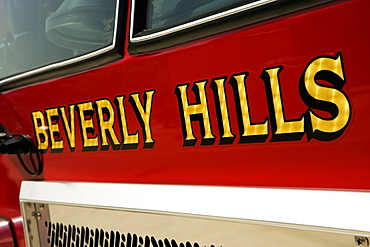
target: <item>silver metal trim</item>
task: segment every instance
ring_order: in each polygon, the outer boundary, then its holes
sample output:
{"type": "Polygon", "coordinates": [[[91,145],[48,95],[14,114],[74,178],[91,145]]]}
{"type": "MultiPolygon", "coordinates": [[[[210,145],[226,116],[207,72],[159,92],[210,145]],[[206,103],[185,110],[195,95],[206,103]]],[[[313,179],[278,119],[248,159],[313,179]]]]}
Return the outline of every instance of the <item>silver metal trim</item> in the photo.
{"type": "Polygon", "coordinates": [[[134,15],[135,11],[136,1],[134,0],[132,2],[131,14],[130,33],[130,42],[135,43],[141,42],[153,39],[170,34],[203,24],[212,21],[229,16],[248,10],[268,4],[272,3],[278,0],[261,0],[251,3],[235,8],[213,15],[193,21],[174,27],[154,33],[143,36],[137,37],[133,37],[134,15]]]}
{"type": "Polygon", "coordinates": [[[96,56],[103,54],[114,49],[116,45],[117,34],[118,20],[119,14],[120,0],[116,0],[115,27],[114,29],[113,40],[112,44],[96,51],[70,59],[62,61],[37,68],[27,72],[22,73],[0,80],[0,86],[8,84],[12,82],[13,81],[44,72],[60,67],[62,67],[85,60],[89,59],[96,56]]]}
{"type": "Polygon", "coordinates": [[[158,212],[187,214],[237,219],[309,226],[325,228],[346,229],[354,231],[361,231],[370,233],[370,216],[367,211],[370,204],[370,192],[309,190],[253,188],[205,186],[154,185],[96,183],[40,182],[24,181],[22,185],[20,195],[20,202],[37,202],[90,207],[94,207],[116,209],[139,210],[158,212]]]}
{"type": "Polygon", "coordinates": [[[369,233],[363,232],[302,226],[264,222],[254,222],[249,220],[233,219],[194,215],[144,211],[138,211],[123,209],[116,209],[57,204],[44,204],[28,202],[21,202],[21,208],[31,208],[23,216],[27,226],[25,230],[25,239],[34,246],[53,246],[51,242],[60,247],[62,242],[70,246],[81,240],[79,245],[91,246],[101,242],[120,243],[131,247],[128,235],[131,235],[130,239],[142,240],[139,246],[162,246],[163,242],[176,242],[170,246],[182,246],[186,242],[190,242],[185,246],[223,246],[227,247],[246,246],[264,246],[275,247],[278,242],[280,246],[294,246],[298,244],[302,247],[310,247],[339,246],[344,247],[351,246],[355,243],[363,244],[368,241],[369,233]],[[35,212],[41,214],[39,219],[32,216],[35,212]],[[87,239],[85,233],[90,233],[87,239]],[[116,237],[125,235],[128,237],[116,237]]]}

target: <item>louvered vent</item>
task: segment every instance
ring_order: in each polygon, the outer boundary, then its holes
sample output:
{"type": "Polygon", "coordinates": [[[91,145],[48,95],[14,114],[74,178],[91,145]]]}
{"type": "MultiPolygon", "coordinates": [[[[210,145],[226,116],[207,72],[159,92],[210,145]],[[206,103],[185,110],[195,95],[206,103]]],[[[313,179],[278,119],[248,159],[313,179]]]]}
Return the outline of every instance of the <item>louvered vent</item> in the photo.
{"type": "MultiPolygon", "coordinates": [[[[101,229],[91,229],[87,227],[77,227],[74,225],[64,225],[60,223],[52,223],[45,220],[45,226],[47,227],[48,237],[47,241],[50,245],[50,247],[201,247],[197,242],[193,243],[187,242],[186,243],[178,242],[174,239],[170,240],[166,238],[164,239],[157,239],[153,236],[145,236],[145,237],[130,233],[124,234],[117,231],[116,232],[112,231],[108,232],[101,229]]],[[[213,244],[209,247],[215,247],[213,244]]]]}

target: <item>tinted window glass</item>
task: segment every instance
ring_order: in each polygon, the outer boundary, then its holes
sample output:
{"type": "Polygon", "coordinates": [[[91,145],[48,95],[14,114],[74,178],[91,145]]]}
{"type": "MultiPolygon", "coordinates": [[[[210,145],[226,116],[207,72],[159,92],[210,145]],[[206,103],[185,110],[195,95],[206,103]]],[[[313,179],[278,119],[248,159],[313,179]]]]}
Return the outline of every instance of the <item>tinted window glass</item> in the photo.
{"type": "Polygon", "coordinates": [[[264,21],[331,2],[336,0],[230,0],[134,0],[130,19],[135,21],[130,25],[130,40],[128,46],[129,53],[134,54],[148,52],[170,47],[228,31],[264,21]]]}
{"type": "Polygon", "coordinates": [[[148,2],[148,6],[147,29],[153,29],[175,25],[212,14],[218,12],[243,5],[256,2],[260,2],[262,1],[244,0],[153,0],[148,2]]]}
{"type": "Polygon", "coordinates": [[[8,77],[38,68],[44,66],[80,56],[93,51],[112,45],[115,31],[116,5],[117,0],[14,0],[0,0],[0,79],[8,77]]]}

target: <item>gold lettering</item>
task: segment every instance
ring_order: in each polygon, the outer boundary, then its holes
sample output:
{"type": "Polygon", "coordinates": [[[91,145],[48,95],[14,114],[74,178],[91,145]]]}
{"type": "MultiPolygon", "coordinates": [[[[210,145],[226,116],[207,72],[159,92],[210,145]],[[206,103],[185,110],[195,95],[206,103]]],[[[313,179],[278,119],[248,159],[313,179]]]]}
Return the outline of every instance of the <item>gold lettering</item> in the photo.
{"type": "Polygon", "coordinates": [[[58,122],[59,117],[57,108],[53,108],[51,109],[47,109],[45,110],[47,118],[49,129],[50,136],[51,142],[51,147],[52,151],[55,150],[59,150],[63,149],[63,141],[62,139],[58,140],[55,140],[55,136],[60,137],[60,134],[58,122]],[[55,122],[53,122],[53,120],[54,118],[55,122]]]}
{"type": "Polygon", "coordinates": [[[113,143],[113,145],[117,146],[121,144],[118,140],[113,128],[114,122],[114,116],[115,116],[113,108],[110,102],[106,99],[101,99],[103,100],[99,100],[95,101],[97,107],[99,123],[101,134],[102,146],[109,146],[109,144],[107,138],[107,134],[108,132],[110,136],[113,143]],[[104,121],[104,115],[103,113],[104,109],[107,110],[108,119],[104,121]]]}
{"type": "Polygon", "coordinates": [[[46,130],[48,129],[47,125],[45,123],[44,117],[41,111],[35,111],[31,113],[33,121],[34,129],[35,127],[35,132],[38,144],[38,149],[41,151],[46,151],[48,148],[48,135],[46,130]]]}
{"type": "Polygon", "coordinates": [[[304,132],[304,117],[302,117],[298,120],[292,120],[286,121],[284,116],[284,112],[281,95],[280,88],[280,84],[278,75],[281,68],[276,66],[276,68],[266,69],[265,71],[269,77],[267,80],[270,85],[271,91],[272,102],[274,113],[273,113],[275,120],[276,125],[276,129],[274,133],[275,135],[279,135],[292,134],[297,136],[291,139],[299,139],[303,136],[304,132]]]}
{"type": "Polygon", "coordinates": [[[65,107],[60,107],[59,110],[60,110],[63,121],[63,125],[68,138],[70,148],[73,150],[74,150],[75,146],[75,130],[74,111],[75,105],[70,105],[69,108],[69,112],[70,120],[68,121],[66,114],[65,107]]]}
{"type": "Polygon", "coordinates": [[[79,109],[80,120],[82,136],[83,138],[83,146],[85,150],[96,150],[98,146],[98,137],[96,136],[89,138],[88,133],[94,134],[94,127],[92,119],[93,111],[93,109],[92,102],[87,102],[85,103],[81,103],[77,105],[79,109]]]}
{"type": "Polygon", "coordinates": [[[313,132],[318,131],[328,133],[334,133],[343,130],[350,120],[351,110],[349,101],[344,93],[338,90],[342,88],[345,83],[344,71],[342,67],[341,54],[339,54],[336,59],[325,57],[321,57],[316,59],[309,64],[304,74],[304,85],[309,95],[317,101],[330,102],[336,106],[334,110],[327,110],[332,114],[333,118],[331,119],[327,119],[321,118],[311,111],[308,113],[311,119],[312,129],[313,132]],[[336,78],[323,75],[320,79],[325,79],[333,83],[335,87],[333,88],[317,84],[315,80],[319,72],[331,72],[340,78],[339,82],[335,83],[336,78]]]}
{"type": "Polygon", "coordinates": [[[137,113],[138,117],[144,131],[145,139],[145,144],[150,144],[145,146],[146,147],[151,147],[151,144],[154,144],[154,140],[152,138],[151,132],[150,121],[152,105],[153,96],[155,91],[151,90],[152,91],[146,91],[146,93],[144,97],[145,105],[145,110],[139,98],[139,93],[135,93],[131,94],[131,98],[135,101],[133,103],[136,107],[135,109],[137,113]]]}
{"type": "Polygon", "coordinates": [[[181,106],[183,110],[183,119],[185,127],[185,141],[191,141],[192,145],[197,140],[194,136],[191,121],[191,116],[197,115],[201,115],[201,119],[203,123],[204,132],[203,137],[203,141],[210,140],[212,144],[216,136],[212,134],[209,114],[208,110],[207,99],[205,91],[205,85],[208,81],[201,81],[194,84],[198,87],[194,89],[198,92],[199,103],[195,104],[188,104],[187,89],[188,85],[183,85],[177,86],[179,93],[178,97],[180,97],[181,102],[181,106]]]}
{"type": "Polygon", "coordinates": [[[236,80],[238,93],[240,99],[240,103],[241,113],[244,130],[242,137],[261,136],[269,135],[268,134],[268,122],[267,118],[263,123],[256,124],[252,124],[250,116],[248,99],[247,96],[245,84],[246,74],[240,74],[234,76],[235,80],[236,80]]]}
{"type": "Polygon", "coordinates": [[[116,98],[116,102],[117,102],[120,115],[121,126],[122,128],[123,141],[123,145],[133,145],[138,144],[138,132],[137,132],[134,134],[129,134],[128,129],[125,111],[124,104],[123,105],[124,97],[126,96],[117,96],[116,98]]]}
{"type": "Polygon", "coordinates": [[[222,124],[222,138],[232,138],[236,137],[232,134],[230,124],[229,116],[226,98],[224,83],[225,83],[225,79],[221,78],[223,79],[218,79],[214,80],[215,85],[216,83],[217,91],[217,97],[219,102],[220,112],[222,124]]]}

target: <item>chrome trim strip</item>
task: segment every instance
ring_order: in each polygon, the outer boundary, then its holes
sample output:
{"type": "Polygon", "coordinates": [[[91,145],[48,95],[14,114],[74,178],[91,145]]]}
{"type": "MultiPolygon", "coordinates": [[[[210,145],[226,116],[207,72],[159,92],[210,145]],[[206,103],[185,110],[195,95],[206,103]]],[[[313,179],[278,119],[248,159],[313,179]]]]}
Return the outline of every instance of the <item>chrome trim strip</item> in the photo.
{"type": "Polygon", "coordinates": [[[115,184],[111,183],[82,183],[60,182],[41,182],[23,181],[20,196],[20,202],[40,202],[57,204],[124,209],[143,210],[171,213],[190,214],[217,217],[222,217],[280,223],[353,230],[358,231],[370,232],[370,215],[368,210],[370,203],[370,192],[311,190],[289,189],[248,188],[238,187],[198,186],[166,185],[115,184]]]}
{"type": "Polygon", "coordinates": [[[116,45],[118,21],[119,17],[118,13],[119,11],[120,4],[120,0],[116,0],[116,10],[115,25],[113,37],[113,43],[110,45],[99,50],[80,56],[70,59],[44,66],[39,68],[33,69],[30,71],[19,74],[6,78],[2,80],[0,78],[0,87],[9,83],[13,81],[37,74],[48,71],[49,70],[55,69],[59,67],[63,67],[74,63],[83,61],[102,54],[112,50],[114,49],[116,45]]]}
{"type": "Polygon", "coordinates": [[[130,42],[135,43],[150,40],[176,32],[196,26],[212,21],[225,17],[232,15],[248,10],[268,4],[278,0],[261,0],[251,3],[232,9],[213,15],[193,21],[171,28],[154,33],[143,36],[133,38],[133,33],[134,17],[136,2],[137,1],[133,0],[132,3],[131,13],[130,34],[130,42]]]}

